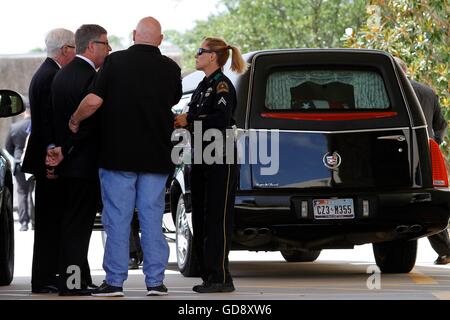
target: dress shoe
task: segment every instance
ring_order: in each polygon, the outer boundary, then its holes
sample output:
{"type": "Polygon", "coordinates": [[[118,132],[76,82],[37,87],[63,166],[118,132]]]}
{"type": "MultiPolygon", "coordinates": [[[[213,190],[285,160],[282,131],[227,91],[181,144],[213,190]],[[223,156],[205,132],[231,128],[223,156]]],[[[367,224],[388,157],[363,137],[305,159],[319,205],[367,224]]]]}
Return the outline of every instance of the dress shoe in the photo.
{"type": "Polygon", "coordinates": [[[445,265],[450,263],[450,255],[446,255],[442,256],[439,256],[434,263],[434,264],[439,265],[445,265]]]}
{"type": "Polygon", "coordinates": [[[94,290],[99,288],[100,287],[92,283],[84,286],[82,286],[82,289],[85,289],[94,290]]]}
{"type": "Polygon", "coordinates": [[[52,285],[47,285],[39,287],[35,288],[32,288],[32,293],[39,294],[45,294],[54,293],[58,293],[58,289],[56,286],[52,285]]]}
{"type": "Polygon", "coordinates": [[[235,291],[235,288],[232,282],[220,283],[208,282],[204,282],[200,285],[197,285],[193,287],[193,291],[197,292],[198,293],[212,293],[227,292],[231,292],[235,291]]]}

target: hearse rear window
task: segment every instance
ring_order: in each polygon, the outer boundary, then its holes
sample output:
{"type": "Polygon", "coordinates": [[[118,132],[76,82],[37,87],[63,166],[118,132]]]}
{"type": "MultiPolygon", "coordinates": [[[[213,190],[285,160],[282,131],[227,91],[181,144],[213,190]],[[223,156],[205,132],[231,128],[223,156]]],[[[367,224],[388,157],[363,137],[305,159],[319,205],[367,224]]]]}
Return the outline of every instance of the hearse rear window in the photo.
{"type": "Polygon", "coordinates": [[[366,111],[375,110],[385,110],[390,108],[390,102],[384,84],[382,77],[377,72],[371,71],[343,70],[294,70],[290,71],[284,71],[274,72],[269,75],[266,86],[266,94],[265,105],[267,109],[274,110],[317,111],[323,110],[326,111],[334,110],[338,111],[353,110],[362,110],[366,111]]]}

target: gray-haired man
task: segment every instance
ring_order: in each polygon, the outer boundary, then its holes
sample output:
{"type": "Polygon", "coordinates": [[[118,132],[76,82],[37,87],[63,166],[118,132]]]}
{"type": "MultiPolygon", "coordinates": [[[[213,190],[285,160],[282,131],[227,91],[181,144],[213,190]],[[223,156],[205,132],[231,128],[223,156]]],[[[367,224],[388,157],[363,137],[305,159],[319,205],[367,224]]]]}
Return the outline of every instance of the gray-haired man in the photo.
{"type": "Polygon", "coordinates": [[[60,190],[59,181],[48,179],[45,161],[47,149],[54,143],[53,130],[51,123],[52,116],[51,101],[51,85],[54,78],[59,69],[70,62],[75,56],[75,44],[74,33],[68,30],[60,28],[49,31],[45,40],[48,57],[35,73],[30,84],[29,93],[32,126],[27,148],[21,171],[33,174],[36,178],[35,201],[35,226],[32,277],[32,293],[49,293],[57,291],[57,257],[59,250],[59,237],[60,190]]]}

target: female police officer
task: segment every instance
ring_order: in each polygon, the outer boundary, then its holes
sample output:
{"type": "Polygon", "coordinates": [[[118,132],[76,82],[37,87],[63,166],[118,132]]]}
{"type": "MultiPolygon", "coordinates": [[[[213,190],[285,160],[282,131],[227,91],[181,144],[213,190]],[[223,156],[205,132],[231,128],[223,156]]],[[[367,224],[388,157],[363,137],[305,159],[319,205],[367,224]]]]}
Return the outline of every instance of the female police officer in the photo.
{"type": "MultiPolygon", "coordinates": [[[[193,219],[193,237],[194,249],[200,263],[200,274],[203,280],[203,284],[194,286],[193,290],[199,293],[226,292],[234,291],[232,279],[228,269],[228,255],[231,243],[233,212],[236,186],[237,166],[234,156],[227,157],[226,138],[225,130],[234,125],[233,112],[236,106],[236,93],[233,84],[223,73],[223,67],[229,58],[231,49],[231,70],[238,73],[243,73],[247,68],[247,64],[243,59],[238,48],[228,45],[220,38],[206,38],[202,43],[196,54],[196,69],[204,72],[206,76],[196,89],[189,104],[189,110],[187,114],[178,115],[175,122],[175,127],[187,127],[191,129],[196,125],[202,124],[202,134],[209,129],[216,129],[221,131],[223,137],[222,141],[213,141],[218,148],[221,160],[208,165],[203,157],[199,164],[194,158],[191,174],[191,188],[193,219]]],[[[203,154],[206,145],[196,145],[195,140],[204,140],[194,137],[194,154],[200,150],[203,154]]]]}

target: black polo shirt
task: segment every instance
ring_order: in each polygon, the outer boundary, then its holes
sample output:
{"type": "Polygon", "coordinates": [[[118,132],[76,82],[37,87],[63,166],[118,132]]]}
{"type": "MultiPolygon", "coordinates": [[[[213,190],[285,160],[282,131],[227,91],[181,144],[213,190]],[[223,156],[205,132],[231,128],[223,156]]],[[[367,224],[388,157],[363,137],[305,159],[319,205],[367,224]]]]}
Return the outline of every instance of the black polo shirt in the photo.
{"type": "Polygon", "coordinates": [[[174,61],[162,55],[157,47],[139,44],[132,46],[126,50],[116,52],[109,55],[97,76],[92,92],[104,100],[101,108],[100,143],[100,168],[111,170],[167,174],[172,170],[171,151],[172,147],[171,136],[173,129],[174,119],[171,109],[180,99],[182,94],[181,77],[181,70],[174,61]]]}

